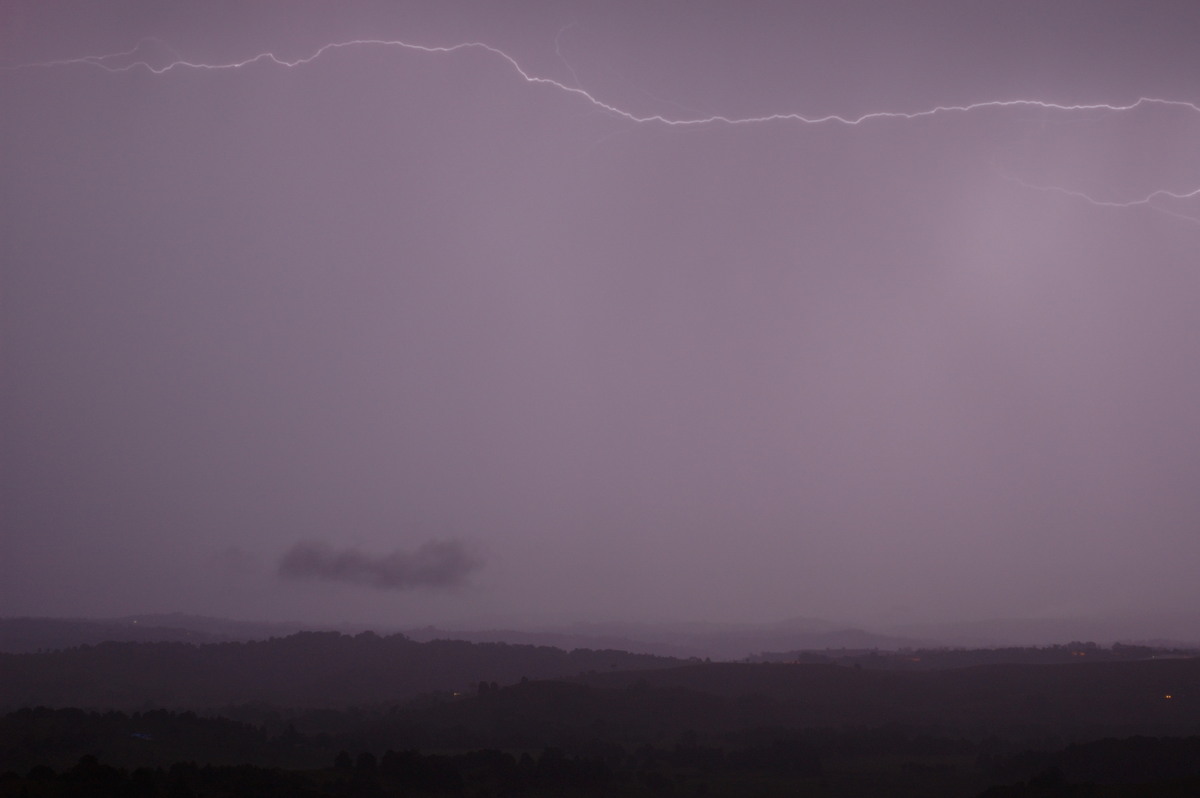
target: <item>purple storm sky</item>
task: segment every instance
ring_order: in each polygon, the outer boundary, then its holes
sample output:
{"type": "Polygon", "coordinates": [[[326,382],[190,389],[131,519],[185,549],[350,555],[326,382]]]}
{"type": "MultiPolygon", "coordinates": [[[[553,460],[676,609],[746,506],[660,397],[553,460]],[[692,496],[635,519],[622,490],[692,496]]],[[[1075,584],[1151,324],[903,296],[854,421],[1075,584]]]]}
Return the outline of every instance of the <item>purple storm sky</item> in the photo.
{"type": "Polygon", "coordinates": [[[0,615],[96,615],[180,611],[245,618],[414,624],[640,619],[759,621],[809,615],[865,624],[1192,609],[1200,597],[1200,7],[1191,0],[956,0],[952,2],[157,2],[28,2],[0,9],[0,331],[2,335],[0,615]]]}

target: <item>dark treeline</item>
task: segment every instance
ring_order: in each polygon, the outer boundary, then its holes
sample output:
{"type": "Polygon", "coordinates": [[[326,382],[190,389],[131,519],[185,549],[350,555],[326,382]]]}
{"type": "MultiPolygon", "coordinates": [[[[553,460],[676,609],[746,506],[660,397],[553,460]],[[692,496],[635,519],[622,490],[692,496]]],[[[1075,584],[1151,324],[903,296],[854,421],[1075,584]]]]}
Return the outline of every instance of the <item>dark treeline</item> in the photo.
{"type": "Polygon", "coordinates": [[[1110,648],[1091,642],[1072,642],[1042,647],[1005,647],[974,649],[962,648],[930,648],[890,650],[801,650],[785,652],[766,652],[747,658],[748,662],[783,662],[838,665],[879,669],[904,670],[920,670],[956,668],[988,664],[1056,664],[1147,660],[1153,659],[1200,657],[1200,652],[1189,649],[1156,647],[1115,643],[1110,648]]]}
{"type": "MultiPolygon", "coordinates": [[[[1039,730],[1068,741],[1115,734],[1188,735],[1200,732],[1200,658],[1059,665],[988,665],[954,669],[918,671],[874,670],[815,664],[754,664],[712,663],[638,672],[595,674],[578,678],[583,683],[604,688],[635,688],[643,686],[703,694],[710,701],[722,700],[720,712],[739,713],[765,722],[809,726],[880,725],[891,723],[942,726],[977,735],[1012,732],[1017,729],[1039,730]]],[[[684,702],[694,712],[695,703],[684,702]]]]}
{"type": "MultiPolygon", "coordinates": [[[[90,712],[78,709],[25,708],[0,718],[0,762],[21,769],[46,764],[61,768],[86,755],[102,755],[110,763],[128,767],[143,765],[164,766],[187,758],[222,765],[250,762],[267,766],[295,768],[326,759],[342,749],[377,752],[389,749],[468,750],[494,748],[512,751],[536,751],[551,747],[586,756],[613,751],[670,748],[681,742],[696,756],[707,750],[777,747],[780,740],[806,739],[806,744],[839,756],[880,755],[972,755],[982,740],[969,740],[949,729],[899,726],[805,729],[787,725],[768,726],[751,716],[686,710],[689,701],[710,709],[711,703],[702,696],[646,689],[615,693],[553,682],[532,682],[508,689],[490,687],[472,699],[427,698],[403,707],[344,710],[312,710],[290,713],[256,707],[232,709],[245,717],[261,713],[264,723],[162,710],[142,712],[90,712]],[[671,712],[659,722],[647,722],[647,713],[671,712]]],[[[986,749],[994,753],[1020,750],[1016,742],[1001,747],[993,738],[986,749]]]]}
{"type": "Polygon", "coordinates": [[[1093,655],[1097,650],[1070,646],[1063,664],[993,664],[914,670],[835,664],[689,662],[627,653],[448,641],[417,643],[402,636],[305,633],[261,642],[233,644],[113,643],[38,654],[0,656],[0,692],[13,710],[0,717],[0,796],[125,796],[340,795],[399,796],[681,795],[970,796],[1194,794],[1200,785],[1200,659],[1093,655]]]}
{"type": "MultiPolygon", "coordinates": [[[[423,696],[470,694],[481,681],[506,686],[525,680],[569,680],[603,689],[648,686],[691,691],[680,707],[642,708],[643,723],[653,725],[678,715],[702,715],[697,722],[739,725],[752,720],[813,726],[900,723],[988,728],[1038,726],[1055,729],[1101,727],[1124,734],[1186,734],[1197,717],[1200,698],[1200,658],[1145,658],[1146,651],[1133,647],[1102,649],[1081,644],[1032,651],[1065,658],[1065,664],[999,664],[919,669],[792,663],[707,663],[623,652],[439,640],[419,644],[401,635],[383,637],[370,633],[307,632],[265,641],[195,645],[180,643],[109,643],[34,654],[0,654],[0,711],[35,705],[105,709],[219,709],[263,705],[293,709],[396,705],[423,696]]],[[[581,693],[579,715],[637,714],[620,695],[581,693]]],[[[976,653],[950,651],[946,657],[971,661],[976,653]]],[[[438,709],[438,717],[452,716],[458,709],[438,709]]],[[[649,694],[635,697],[637,706],[649,700],[649,694]]]]}
{"type": "Polygon", "coordinates": [[[205,631],[169,626],[154,622],[138,623],[131,620],[52,619],[46,618],[0,618],[0,652],[13,653],[27,653],[89,645],[115,640],[134,642],[172,642],[203,643],[224,642],[241,639],[218,631],[205,631]]]}
{"type": "MultiPolygon", "coordinates": [[[[485,748],[434,752],[391,747],[377,724],[374,733],[305,734],[290,726],[274,735],[248,724],[185,713],[93,713],[39,708],[22,710],[0,719],[0,796],[327,796],[709,795],[906,795],[1195,795],[1200,786],[1200,737],[1103,739],[1053,750],[1018,750],[995,738],[973,741],[941,731],[893,726],[871,729],[810,729],[760,728],[720,734],[691,730],[658,745],[598,736],[535,749],[485,748]]],[[[336,725],[353,727],[362,716],[336,725]]]]}
{"type": "Polygon", "coordinates": [[[288,707],[341,707],[399,701],[434,691],[461,691],[483,680],[509,685],[522,679],[560,678],[590,671],[653,668],[679,664],[681,660],[617,651],[574,650],[569,652],[549,647],[437,640],[419,644],[400,634],[383,637],[367,632],[352,636],[331,632],[302,632],[286,637],[259,641],[210,644],[111,642],[41,653],[0,654],[0,710],[35,705],[128,709],[217,707],[261,701],[288,707]]]}

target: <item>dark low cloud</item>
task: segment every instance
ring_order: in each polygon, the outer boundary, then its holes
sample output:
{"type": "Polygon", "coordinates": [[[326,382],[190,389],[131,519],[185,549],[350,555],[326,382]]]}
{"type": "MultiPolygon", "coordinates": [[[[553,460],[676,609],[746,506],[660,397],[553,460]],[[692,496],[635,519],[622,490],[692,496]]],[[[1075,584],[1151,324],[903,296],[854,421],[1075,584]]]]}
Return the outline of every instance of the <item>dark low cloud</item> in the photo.
{"type": "Polygon", "coordinates": [[[295,543],[279,560],[278,572],[283,578],[332,581],[363,585],[384,589],[401,590],[419,587],[448,587],[461,584],[471,572],[482,566],[482,561],[467,551],[460,541],[428,541],[412,551],[399,550],[379,555],[365,553],[354,548],[336,549],[325,543],[307,541],[295,543]]]}

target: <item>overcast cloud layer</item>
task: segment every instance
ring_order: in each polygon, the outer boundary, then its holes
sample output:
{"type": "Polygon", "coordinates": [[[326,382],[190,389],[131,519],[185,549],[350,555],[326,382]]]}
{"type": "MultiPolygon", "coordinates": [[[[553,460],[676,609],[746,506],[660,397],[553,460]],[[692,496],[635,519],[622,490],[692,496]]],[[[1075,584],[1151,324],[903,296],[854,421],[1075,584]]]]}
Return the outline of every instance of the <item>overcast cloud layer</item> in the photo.
{"type": "Polygon", "coordinates": [[[1200,109],[1200,19],[1197,3],[1098,0],[895,2],[62,3],[6,2],[0,48],[0,70],[1,614],[102,615],[175,610],[246,618],[407,623],[632,619],[772,620],[806,615],[862,623],[1175,610],[1200,603],[1200,314],[1200,198],[1172,198],[1200,188],[1200,109]],[[354,552],[412,552],[428,540],[459,540],[488,561],[453,591],[377,591],[400,560],[371,560],[354,552]],[[293,68],[265,59],[231,69],[121,67],[239,63],[267,51],[288,62],[352,39],[395,39],[426,46],[487,43],[446,53],[375,44],[336,48],[293,68]],[[810,124],[795,119],[668,125],[660,120],[909,113],[983,103],[971,110],[810,124]],[[1173,101],[1117,110],[990,104],[998,101],[1127,106],[1144,97],[1173,101]],[[279,559],[303,560],[328,579],[280,579],[279,559]],[[291,549],[297,539],[326,541],[330,549],[291,549]],[[133,49],[134,55],[50,64],[133,49]]]}

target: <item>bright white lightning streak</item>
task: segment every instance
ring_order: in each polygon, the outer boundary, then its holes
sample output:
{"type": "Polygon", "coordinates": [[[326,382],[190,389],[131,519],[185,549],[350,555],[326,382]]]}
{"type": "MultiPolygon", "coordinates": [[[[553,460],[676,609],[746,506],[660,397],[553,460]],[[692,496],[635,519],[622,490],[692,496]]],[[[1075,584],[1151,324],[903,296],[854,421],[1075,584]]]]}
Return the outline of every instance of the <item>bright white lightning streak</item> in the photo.
{"type": "MultiPolygon", "coordinates": [[[[460,51],[482,50],[502,60],[526,83],[545,86],[582,99],[595,108],[634,123],[686,127],[722,124],[735,126],[794,121],[806,125],[835,124],[854,126],[877,120],[913,120],[940,115],[990,109],[1029,108],[1061,112],[1130,112],[1142,107],[1157,106],[1178,108],[1200,113],[1200,103],[1143,96],[1126,104],[1097,103],[1065,104],[1033,99],[990,100],[958,105],[940,105],[913,112],[877,111],[851,117],[835,114],[812,116],[791,112],[742,117],[719,115],[674,118],[659,114],[641,115],[608,103],[580,87],[530,73],[513,57],[500,49],[482,42],[468,42],[443,46],[422,45],[400,40],[360,39],[325,44],[307,56],[290,60],[281,58],[272,52],[263,52],[240,61],[210,64],[194,62],[180,58],[158,67],[143,59],[116,66],[108,62],[135,55],[147,41],[159,41],[146,37],[130,51],[33,63],[3,68],[9,70],[87,65],[118,73],[142,69],[159,76],[174,70],[236,70],[260,63],[269,63],[288,68],[306,65],[335,50],[363,47],[387,47],[432,54],[452,54],[460,51]]],[[[1063,194],[1101,207],[1128,208],[1141,206],[1199,223],[1200,219],[1153,205],[1155,199],[1185,200],[1200,197],[1200,188],[1179,192],[1157,190],[1143,197],[1127,201],[1101,200],[1080,191],[1052,186],[1041,186],[1015,180],[1026,188],[1063,194]]]]}
{"type": "Polygon", "coordinates": [[[1122,201],[1097,199],[1081,191],[1055,186],[1034,184],[1018,178],[1007,176],[1011,180],[1028,189],[1059,194],[1079,199],[1097,207],[1128,208],[1144,206],[1156,211],[1200,225],[1200,218],[1168,209],[1152,203],[1157,199],[1187,200],[1200,197],[1200,188],[1184,192],[1175,192],[1163,189],[1156,190],[1140,198],[1122,201]]]}
{"type": "Polygon", "coordinates": [[[182,56],[168,44],[157,37],[149,36],[142,38],[134,47],[126,51],[96,56],[86,56],[77,58],[56,60],[4,67],[2,69],[10,71],[15,70],[35,68],[46,68],[84,64],[89,64],[100,67],[110,72],[125,71],[136,66],[143,65],[150,69],[148,62],[134,62],[121,69],[116,69],[105,64],[106,61],[132,56],[141,51],[146,44],[153,42],[168,50],[178,60],[173,64],[184,64],[182,56]]]}

